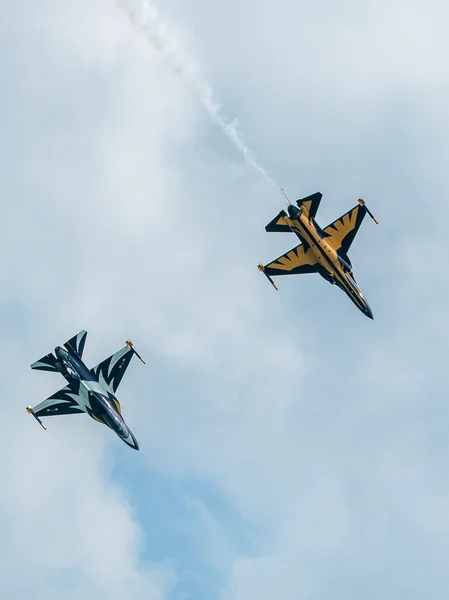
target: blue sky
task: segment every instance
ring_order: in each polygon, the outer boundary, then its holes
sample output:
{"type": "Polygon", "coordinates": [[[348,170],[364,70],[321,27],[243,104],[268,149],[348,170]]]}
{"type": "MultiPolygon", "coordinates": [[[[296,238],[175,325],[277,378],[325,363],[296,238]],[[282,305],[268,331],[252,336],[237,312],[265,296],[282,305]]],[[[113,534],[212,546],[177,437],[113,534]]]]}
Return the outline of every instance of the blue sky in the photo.
{"type": "Polygon", "coordinates": [[[446,379],[448,283],[445,275],[447,202],[449,51],[445,26],[449,9],[440,1],[314,2],[231,0],[211,5],[203,0],[159,2],[160,11],[184,49],[198,63],[229,118],[237,117],[247,145],[292,198],[323,192],[318,220],[324,227],[364,197],[380,224],[365,221],[350,252],[355,274],[372,307],[375,321],[365,318],[344,295],[317,276],[284,278],[276,294],[256,268],[294,245],[289,236],[265,234],[264,227],[284,206],[283,198],[243,158],[205,111],[198,96],[130,23],[123,8],[110,0],[24,1],[3,4],[0,25],[0,113],[2,294],[1,301],[3,422],[0,509],[0,597],[91,599],[209,600],[367,598],[446,599],[449,495],[446,379]],[[84,328],[89,331],[84,359],[92,366],[131,339],[148,364],[132,363],[119,391],[124,414],[142,449],[133,453],[108,430],[83,416],[48,420],[46,433],[23,410],[57,390],[63,379],[31,371],[28,365],[84,328]]]}

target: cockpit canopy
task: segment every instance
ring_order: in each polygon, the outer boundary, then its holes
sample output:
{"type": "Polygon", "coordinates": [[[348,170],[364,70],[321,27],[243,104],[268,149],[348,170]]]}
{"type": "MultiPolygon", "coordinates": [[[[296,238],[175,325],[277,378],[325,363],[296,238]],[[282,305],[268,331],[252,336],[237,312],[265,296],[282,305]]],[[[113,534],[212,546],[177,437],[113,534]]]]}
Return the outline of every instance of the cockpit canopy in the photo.
{"type": "Polygon", "coordinates": [[[108,397],[101,393],[101,397],[105,405],[106,405],[103,412],[103,418],[106,424],[117,433],[120,437],[124,438],[128,436],[128,432],[123,420],[117,412],[111,401],[108,397]]]}

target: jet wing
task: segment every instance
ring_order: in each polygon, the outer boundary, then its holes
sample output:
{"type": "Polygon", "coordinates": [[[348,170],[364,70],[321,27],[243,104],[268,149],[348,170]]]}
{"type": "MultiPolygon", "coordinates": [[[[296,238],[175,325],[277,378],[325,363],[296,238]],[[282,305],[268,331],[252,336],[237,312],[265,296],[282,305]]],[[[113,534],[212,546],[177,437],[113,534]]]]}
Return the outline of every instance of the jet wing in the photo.
{"type": "Polygon", "coordinates": [[[100,363],[95,367],[91,369],[91,373],[96,377],[100,384],[111,389],[113,393],[115,393],[135,352],[132,347],[126,346],[111,356],[100,363]]]}
{"type": "Polygon", "coordinates": [[[296,274],[317,273],[316,263],[317,261],[315,255],[308,250],[306,252],[302,243],[294,248],[263,267],[263,272],[267,275],[271,276],[296,274]]]}
{"type": "Polygon", "coordinates": [[[359,204],[339,218],[324,229],[324,233],[327,239],[325,240],[340,254],[347,254],[350,247],[367,212],[366,206],[359,204]]]}
{"type": "Polygon", "coordinates": [[[66,386],[31,409],[33,414],[38,417],[61,415],[77,414],[85,412],[77,401],[79,386],[77,391],[75,388],[76,383],[72,386],[66,386]]]}

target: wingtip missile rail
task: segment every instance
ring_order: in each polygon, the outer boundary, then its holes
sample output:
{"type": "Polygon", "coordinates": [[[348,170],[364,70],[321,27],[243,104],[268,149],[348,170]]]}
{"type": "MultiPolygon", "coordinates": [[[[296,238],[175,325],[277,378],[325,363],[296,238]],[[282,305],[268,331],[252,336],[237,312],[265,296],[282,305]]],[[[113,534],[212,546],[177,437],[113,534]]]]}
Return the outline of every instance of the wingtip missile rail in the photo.
{"type": "Polygon", "coordinates": [[[272,278],[266,273],[263,265],[261,264],[258,265],[258,270],[264,274],[270,282],[276,291],[278,291],[278,287],[275,284],[272,278]]]}
{"type": "Polygon", "coordinates": [[[146,364],[144,360],[143,359],[134,348],[132,343],[131,340],[127,340],[125,343],[128,348],[132,349],[135,354],[143,364],[146,364]]]}
{"type": "Polygon", "coordinates": [[[361,206],[365,206],[366,211],[376,224],[378,224],[378,222],[377,220],[368,208],[363,198],[359,198],[358,201],[358,202],[361,206]]]}
{"type": "Polygon", "coordinates": [[[38,422],[45,431],[47,429],[38,416],[36,416],[31,406],[27,406],[26,408],[27,412],[33,416],[38,422]]]}

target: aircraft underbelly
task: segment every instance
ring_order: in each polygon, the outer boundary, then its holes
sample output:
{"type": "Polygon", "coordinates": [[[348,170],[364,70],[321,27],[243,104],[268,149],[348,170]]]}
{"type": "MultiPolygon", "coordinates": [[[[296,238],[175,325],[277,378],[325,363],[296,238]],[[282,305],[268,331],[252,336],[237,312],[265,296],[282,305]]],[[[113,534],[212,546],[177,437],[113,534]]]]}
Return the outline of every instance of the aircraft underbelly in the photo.
{"type": "Polygon", "coordinates": [[[325,269],[331,275],[335,275],[337,268],[334,263],[336,259],[336,252],[324,241],[320,238],[316,240],[317,233],[313,234],[307,225],[307,228],[301,220],[301,226],[296,233],[303,243],[308,247],[308,251],[312,252],[318,264],[325,269]]]}
{"type": "Polygon", "coordinates": [[[310,247],[316,257],[317,262],[331,275],[335,275],[337,268],[334,262],[334,258],[333,253],[325,244],[321,243],[310,247]]]}
{"type": "Polygon", "coordinates": [[[94,381],[89,381],[81,380],[80,384],[81,383],[79,391],[79,396],[77,399],[79,404],[81,408],[87,412],[86,408],[92,409],[89,396],[90,392],[96,392],[104,394],[104,390],[103,390],[98,382],[94,381]]]}
{"type": "Polygon", "coordinates": [[[89,391],[83,384],[83,382],[81,382],[78,398],[77,399],[78,403],[82,409],[86,412],[87,412],[86,408],[91,408],[90,403],[89,395],[89,391]]]}
{"type": "Polygon", "coordinates": [[[343,271],[338,262],[338,255],[334,248],[327,244],[325,240],[321,238],[317,239],[316,234],[314,234],[303,225],[301,235],[305,240],[309,247],[309,251],[313,252],[317,262],[333,278],[333,280],[347,295],[359,309],[363,310],[367,302],[357,286],[351,286],[347,280],[346,274],[343,271]]]}

